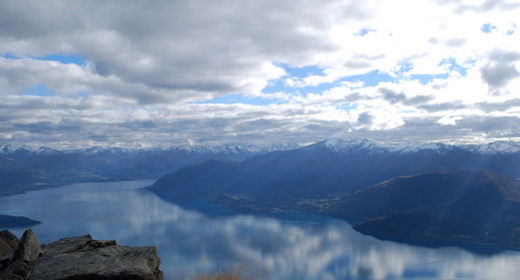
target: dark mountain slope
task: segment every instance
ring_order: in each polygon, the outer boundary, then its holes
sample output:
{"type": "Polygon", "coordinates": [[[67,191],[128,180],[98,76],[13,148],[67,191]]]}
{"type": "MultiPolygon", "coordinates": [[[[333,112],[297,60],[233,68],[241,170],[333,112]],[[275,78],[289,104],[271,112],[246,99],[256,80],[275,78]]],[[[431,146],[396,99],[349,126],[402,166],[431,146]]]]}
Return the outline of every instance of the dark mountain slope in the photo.
{"type": "Polygon", "coordinates": [[[285,182],[290,186],[297,186],[301,193],[306,193],[313,196],[341,192],[352,192],[394,177],[413,174],[428,173],[451,172],[470,170],[474,170],[482,168],[504,173],[515,178],[520,178],[520,153],[512,154],[482,154],[456,147],[442,147],[438,149],[427,149],[410,152],[392,152],[382,148],[367,148],[361,145],[353,146],[343,150],[334,150],[322,143],[318,143],[313,145],[295,150],[264,154],[255,156],[244,161],[241,166],[245,168],[285,182]]]}
{"type": "Polygon", "coordinates": [[[340,218],[367,221],[354,227],[362,233],[373,235],[382,239],[401,240],[416,242],[428,240],[446,242],[460,241],[498,245],[520,249],[520,183],[505,175],[485,170],[444,174],[432,174],[402,177],[390,180],[350,195],[336,202],[334,209],[330,214],[340,218]]]}
{"type": "Polygon", "coordinates": [[[0,155],[0,195],[10,194],[19,192],[21,189],[32,190],[48,186],[46,173],[42,170],[26,164],[12,158],[0,155]]]}
{"type": "Polygon", "coordinates": [[[389,151],[388,149],[370,146],[370,142],[364,141],[338,148],[323,142],[293,150],[272,152],[251,157],[241,162],[233,163],[233,168],[221,169],[215,165],[202,164],[198,166],[192,166],[180,172],[170,174],[153,185],[152,190],[160,189],[160,196],[171,200],[179,195],[181,187],[188,186],[183,192],[199,193],[209,194],[249,195],[259,200],[256,194],[262,194],[263,203],[268,204],[281,199],[313,199],[321,197],[329,197],[354,192],[388,179],[404,175],[447,172],[456,172],[484,168],[499,172],[503,172],[512,177],[520,178],[520,153],[509,153],[483,154],[471,150],[450,146],[440,146],[435,149],[425,149],[414,151],[389,151]],[[199,177],[206,178],[205,184],[201,184],[199,177]],[[194,175],[186,178],[186,173],[194,175]],[[236,181],[229,180],[236,177],[236,181]],[[193,172],[187,171],[193,168],[193,172]]]}
{"type": "Polygon", "coordinates": [[[207,199],[218,198],[224,195],[234,195],[264,197],[265,185],[278,185],[276,181],[243,168],[236,164],[230,163],[226,163],[214,160],[210,160],[202,164],[183,168],[176,172],[163,177],[154,184],[152,189],[155,193],[164,198],[169,200],[178,201],[198,199],[207,199]],[[177,187],[170,188],[172,185],[177,187]]]}
{"type": "Polygon", "coordinates": [[[39,221],[33,220],[29,218],[21,216],[17,216],[3,215],[0,214],[0,229],[11,228],[16,228],[32,226],[40,223],[39,221]]]}
{"type": "Polygon", "coordinates": [[[88,181],[112,181],[156,178],[177,170],[183,166],[201,163],[208,160],[215,159],[227,161],[235,161],[242,160],[259,152],[257,151],[224,146],[211,149],[181,148],[150,150],[101,149],[91,148],[83,150],[61,151],[45,148],[35,151],[24,149],[0,149],[0,195],[10,194],[42,188],[46,186],[55,186],[88,181]]]}

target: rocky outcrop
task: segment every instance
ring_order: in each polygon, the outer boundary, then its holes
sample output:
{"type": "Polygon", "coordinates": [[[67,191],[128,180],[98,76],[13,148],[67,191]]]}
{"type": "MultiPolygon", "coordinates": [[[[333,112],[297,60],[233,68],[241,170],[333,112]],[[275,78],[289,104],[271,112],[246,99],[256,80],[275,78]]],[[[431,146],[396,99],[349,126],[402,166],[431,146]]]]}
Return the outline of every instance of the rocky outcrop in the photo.
{"type": "Polygon", "coordinates": [[[76,237],[64,238],[52,243],[40,246],[34,233],[29,229],[24,235],[18,244],[7,267],[1,275],[0,279],[25,279],[32,280],[87,279],[91,280],[100,279],[108,280],[113,279],[122,280],[126,279],[137,280],[156,280],[163,279],[163,275],[159,268],[160,260],[154,247],[130,247],[117,245],[115,241],[93,240],[90,235],[76,237]]]}
{"type": "Polygon", "coordinates": [[[4,231],[0,231],[0,271],[2,271],[6,268],[10,261],[13,253],[18,244],[18,240],[19,241],[17,237],[7,230],[2,230],[4,231]]]}
{"type": "Polygon", "coordinates": [[[11,258],[2,276],[6,279],[28,279],[31,275],[34,263],[38,260],[39,257],[43,256],[43,251],[40,246],[39,241],[35,235],[32,229],[27,229],[24,233],[22,237],[19,241],[16,248],[13,253],[11,258]]]}
{"type": "Polygon", "coordinates": [[[1,231],[0,232],[0,256],[11,255],[14,251],[18,243],[18,238],[10,232],[7,230],[3,230],[1,231]]]}

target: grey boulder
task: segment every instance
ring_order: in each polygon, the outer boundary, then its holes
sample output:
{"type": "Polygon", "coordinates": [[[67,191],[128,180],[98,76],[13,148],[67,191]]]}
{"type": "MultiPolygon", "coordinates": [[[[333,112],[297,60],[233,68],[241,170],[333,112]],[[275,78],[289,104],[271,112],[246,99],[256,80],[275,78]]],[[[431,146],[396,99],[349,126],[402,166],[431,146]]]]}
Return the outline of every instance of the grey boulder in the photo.
{"type": "Polygon", "coordinates": [[[22,237],[19,241],[5,269],[2,274],[2,279],[26,279],[30,277],[33,268],[33,264],[43,255],[43,251],[40,246],[39,241],[32,229],[27,229],[24,233],[22,237]]]}
{"type": "Polygon", "coordinates": [[[0,280],[69,280],[73,279],[80,280],[94,280],[98,279],[109,280],[113,279],[124,280],[163,280],[163,272],[159,269],[160,261],[155,247],[136,247],[120,246],[113,240],[93,240],[90,235],[75,237],[65,238],[49,244],[45,244],[40,247],[39,242],[30,228],[23,235],[11,256],[7,256],[6,267],[0,269],[0,280]]]}
{"type": "Polygon", "coordinates": [[[105,241],[93,240],[89,234],[84,236],[65,238],[60,240],[43,246],[44,254],[35,264],[31,275],[30,280],[36,280],[53,279],[57,280],[64,279],[117,279],[154,280],[163,279],[162,271],[159,270],[160,261],[155,247],[136,247],[118,246],[115,241],[105,241]]]}

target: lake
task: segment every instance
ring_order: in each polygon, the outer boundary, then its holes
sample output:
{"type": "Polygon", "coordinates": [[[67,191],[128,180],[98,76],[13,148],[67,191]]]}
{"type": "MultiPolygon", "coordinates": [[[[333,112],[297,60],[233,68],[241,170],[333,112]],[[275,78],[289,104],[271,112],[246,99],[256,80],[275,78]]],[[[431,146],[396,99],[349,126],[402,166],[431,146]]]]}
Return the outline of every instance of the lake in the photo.
{"type": "MultiPolygon", "coordinates": [[[[210,272],[233,267],[242,267],[246,273],[261,279],[468,279],[516,279],[520,272],[520,253],[511,251],[490,255],[475,254],[461,248],[447,247],[436,249],[420,247],[379,240],[355,232],[347,222],[326,217],[302,213],[273,216],[263,216],[247,214],[218,206],[200,203],[196,206],[187,208],[164,201],[141,187],[152,185],[153,180],[106,183],[83,183],[11,196],[0,197],[0,214],[21,215],[41,221],[34,229],[42,244],[65,237],[90,233],[96,239],[115,239],[121,245],[141,246],[150,245],[157,247],[162,262],[161,268],[165,273],[165,279],[188,279],[198,272],[210,272]]],[[[23,229],[12,229],[18,237],[23,233],[23,229]]]]}

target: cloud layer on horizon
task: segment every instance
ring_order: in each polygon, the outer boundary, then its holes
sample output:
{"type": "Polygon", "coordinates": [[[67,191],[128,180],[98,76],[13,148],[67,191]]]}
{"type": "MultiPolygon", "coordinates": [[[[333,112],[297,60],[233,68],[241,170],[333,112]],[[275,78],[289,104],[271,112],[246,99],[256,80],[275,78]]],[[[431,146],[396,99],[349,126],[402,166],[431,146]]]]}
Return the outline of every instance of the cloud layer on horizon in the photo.
{"type": "Polygon", "coordinates": [[[0,1],[0,143],[21,143],[58,147],[72,147],[98,145],[125,146],[167,146],[183,144],[248,144],[307,143],[333,137],[352,138],[369,137],[382,141],[406,141],[481,142],[497,140],[520,140],[520,42],[518,15],[519,2],[501,0],[471,1],[424,0],[419,1],[347,1],[260,1],[248,2],[228,0],[224,1],[23,1],[0,1]]]}

